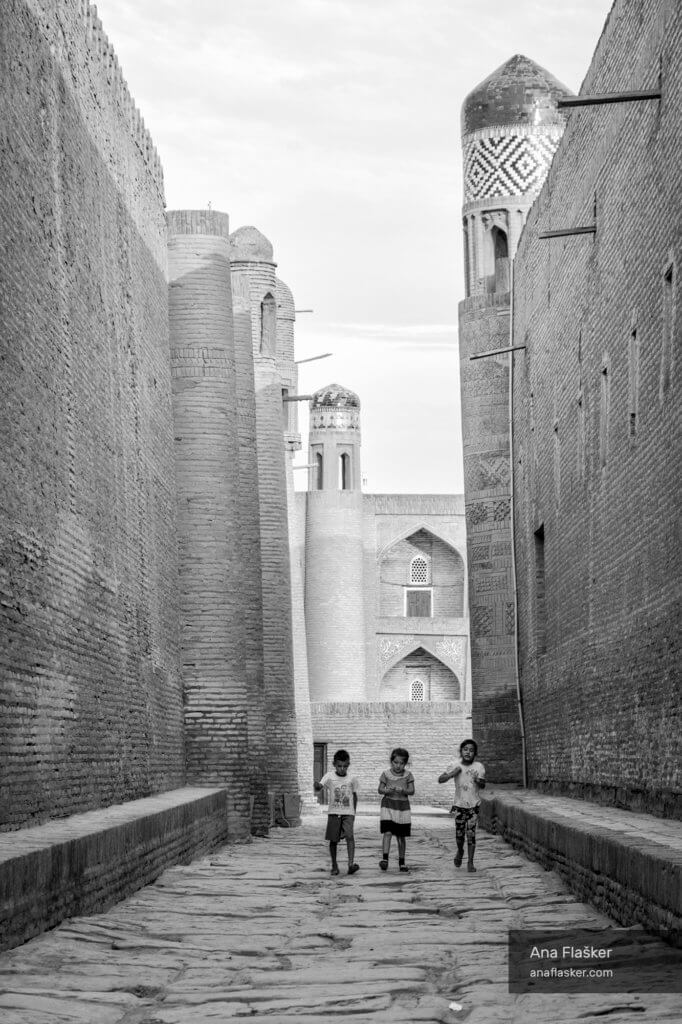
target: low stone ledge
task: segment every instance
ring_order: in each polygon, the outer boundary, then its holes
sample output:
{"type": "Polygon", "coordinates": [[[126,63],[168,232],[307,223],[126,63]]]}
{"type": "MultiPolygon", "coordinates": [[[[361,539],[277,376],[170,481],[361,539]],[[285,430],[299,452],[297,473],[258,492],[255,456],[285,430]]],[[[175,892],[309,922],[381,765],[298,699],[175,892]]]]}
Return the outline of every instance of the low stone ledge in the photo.
{"type": "Polygon", "coordinates": [[[156,879],[168,865],[187,863],[227,840],[227,790],[188,787],[0,835],[0,951],[15,947],[72,916],[100,912],[156,879]]]}
{"type": "Polygon", "coordinates": [[[553,807],[543,806],[542,797],[528,801],[528,791],[482,793],[480,824],[488,831],[501,836],[514,847],[549,870],[556,870],[572,891],[623,926],[639,925],[676,946],[682,946],[682,848],[678,842],[666,843],[664,835],[648,838],[643,835],[641,816],[627,811],[620,812],[620,823],[613,820],[602,826],[591,820],[581,821],[581,801],[565,800],[565,815],[553,807]],[[632,815],[632,832],[628,830],[628,815],[632,815]]]}

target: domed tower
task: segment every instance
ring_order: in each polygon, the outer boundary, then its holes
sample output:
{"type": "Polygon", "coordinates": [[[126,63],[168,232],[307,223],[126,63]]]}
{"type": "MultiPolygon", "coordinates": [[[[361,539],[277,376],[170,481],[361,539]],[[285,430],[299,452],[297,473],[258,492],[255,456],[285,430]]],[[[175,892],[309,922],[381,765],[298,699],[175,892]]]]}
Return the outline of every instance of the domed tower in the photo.
{"type": "Polygon", "coordinates": [[[541,187],[564,128],[564,118],[557,106],[557,100],[572,93],[547,71],[525,56],[517,54],[496,70],[466,97],[462,110],[462,141],[464,164],[464,193],[463,216],[466,296],[509,291],[509,260],[513,258],[527,213],[541,187]]]}
{"type": "Polygon", "coordinates": [[[510,351],[510,312],[511,264],[528,211],[541,188],[565,124],[556,100],[571,93],[548,72],[523,55],[515,55],[466,96],[462,111],[462,139],[464,163],[463,229],[466,296],[459,309],[459,344],[471,638],[472,720],[474,734],[485,750],[491,774],[500,781],[520,781],[522,773],[522,745],[517,703],[515,641],[515,602],[511,524],[511,474],[509,425],[510,351]],[[500,354],[471,359],[494,351],[500,354]]]}
{"type": "Polygon", "coordinates": [[[313,702],[365,700],[365,621],[363,597],[363,558],[360,447],[360,401],[355,392],[336,384],[317,390],[310,402],[309,442],[309,483],[306,518],[306,579],[305,606],[310,697],[313,702]]]}
{"type": "MultiPolygon", "coordinates": [[[[278,339],[277,283],[272,244],[254,226],[245,226],[230,234],[230,260],[236,342],[249,349],[252,364],[249,368],[255,393],[255,416],[252,424],[258,479],[248,479],[249,495],[261,528],[259,538],[262,578],[260,610],[252,603],[254,624],[259,610],[262,617],[262,664],[253,658],[250,665],[254,690],[262,689],[266,745],[260,754],[267,754],[269,786],[274,794],[291,795],[296,806],[297,795],[313,772],[311,742],[300,746],[293,657],[292,593],[289,536],[289,488],[283,429],[282,381],[279,370],[278,339]],[[308,767],[301,767],[305,755],[308,767]]],[[[249,551],[256,549],[253,536],[246,538],[252,546],[243,550],[243,557],[248,561],[249,551]]]]}

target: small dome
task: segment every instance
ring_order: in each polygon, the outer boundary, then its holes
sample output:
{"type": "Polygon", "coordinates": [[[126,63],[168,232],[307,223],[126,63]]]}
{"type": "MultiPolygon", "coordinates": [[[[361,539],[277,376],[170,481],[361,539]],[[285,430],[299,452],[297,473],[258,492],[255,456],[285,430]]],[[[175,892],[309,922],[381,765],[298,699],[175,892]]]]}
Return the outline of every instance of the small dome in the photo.
{"type": "Polygon", "coordinates": [[[245,226],[238,229],[230,235],[230,240],[233,260],[239,260],[257,262],[273,262],[273,247],[269,240],[253,226],[245,226]]]}
{"type": "Polygon", "coordinates": [[[564,124],[565,118],[556,105],[557,99],[574,95],[565,86],[546,70],[525,56],[517,54],[498,68],[465,98],[462,108],[462,134],[467,134],[483,128],[522,124],[539,125],[564,124]]]}
{"type": "Polygon", "coordinates": [[[330,384],[314,393],[313,397],[310,403],[311,410],[324,407],[329,408],[360,408],[360,401],[357,395],[349,389],[337,384],[330,384]]]}

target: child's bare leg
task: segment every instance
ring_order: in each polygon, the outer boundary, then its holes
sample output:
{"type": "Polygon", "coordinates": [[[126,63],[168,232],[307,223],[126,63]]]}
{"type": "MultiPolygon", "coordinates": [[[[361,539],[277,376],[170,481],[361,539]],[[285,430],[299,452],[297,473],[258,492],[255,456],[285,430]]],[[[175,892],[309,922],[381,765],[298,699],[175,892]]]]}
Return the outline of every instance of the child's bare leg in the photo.
{"type": "Polygon", "coordinates": [[[359,870],[359,865],[356,864],[354,859],[355,845],[354,837],[347,838],[348,864],[348,874],[352,874],[359,870]]]}
{"type": "Polygon", "coordinates": [[[389,861],[389,856],[391,841],[391,832],[384,832],[382,838],[382,859],[380,862],[380,868],[383,870],[387,870],[389,861]]]}
{"type": "Polygon", "coordinates": [[[477,871],[473,864],[476,844],[476,831],[478,818],[478,814],[475,809],[471,814],[466,824],[467,852],[468,858],[467,869],[470,873],[477,871]]]}
{"type": "Polygon", "coordinates": [[[399,869],[402,871],[409,871],[405,863],[406,839],[404,836],[397,836],[398,853],[399,863],[399,869]]]}
{"type": "Polygon", "coordinates": [[[331,874],[338,875],[339,871],[337,861],[337,851],[338,843],[330,841],[329,846],[331,861],[332,865],[331,870],[331,874]]]}
{"type": "Polygon", "coordinates": [[[460,867],[463,859],[464,844],[466,825],[466,812],[461,809],[457,809],[455,817],[455,832],[457,851],[454,860],[455,867],[460,867]]]}

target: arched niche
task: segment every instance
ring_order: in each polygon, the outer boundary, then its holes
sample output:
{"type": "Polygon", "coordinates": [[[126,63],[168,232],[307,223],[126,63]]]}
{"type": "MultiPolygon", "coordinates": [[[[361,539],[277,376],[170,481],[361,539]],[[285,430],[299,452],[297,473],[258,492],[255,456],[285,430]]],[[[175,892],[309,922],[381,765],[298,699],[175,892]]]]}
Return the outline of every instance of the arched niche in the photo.
{"type": "Polygon", "coordinates": [[[430,613],[431,618],[461,618],[464,614],[465,573],[463,559],[457,550],[423,526],[407,536],[397,540],[383,551],[379,559],[378,569],[379,581],[379,616],[384,617],[407,617],[408,611],[418,607],[422,615],[430,613]],[[428,569],[424,583],[415,583],[413,569],[421,558],[426,562],[428,569]],[[430,594],[430,600],[415,601],[410,594],[419,594],[420,590],[430,594]]]}
{"type": "Polygon", "coordinates": [[[269,291],[264,297],[261,303],[261,326],[260,353],[265,356],[275,356],[277,348],[277,312],[276,301],[273,295],[269,291]]]}
{"type": "Polygon", "coordinates": [[[457,675],[437,657],[422,647],[417,647],[386,671],[381,681],[378,697],[379,701],[410,701],[416,698],[428,702],[456,701],[461,699],[461,686],[457,675]]]}

